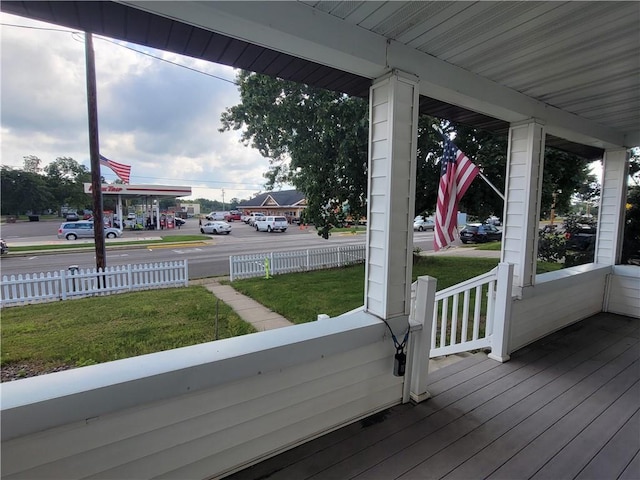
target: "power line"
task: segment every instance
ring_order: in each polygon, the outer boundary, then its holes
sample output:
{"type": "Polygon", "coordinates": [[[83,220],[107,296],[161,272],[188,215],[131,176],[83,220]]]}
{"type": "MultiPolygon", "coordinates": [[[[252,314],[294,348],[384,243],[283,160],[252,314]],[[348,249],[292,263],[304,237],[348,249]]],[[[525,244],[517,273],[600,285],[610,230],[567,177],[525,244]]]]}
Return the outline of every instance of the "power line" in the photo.
{"type": "MultiPolygon", "coordinates": [[[[239,85],[235,80],[231,80],[190,67],[152,54],[129,46],[129,45],[120,43],[107,37],[94,36],[94,39],[101,40],[112,44],[158,60],[176,66],[213,78],[235,85],[239,85]]],[[[2,26],[21,28],[64,33],[70,33],[73,39],[79,42],[83,42],[83,40],[75,37],[77,36],[84,35],[84,32],[63,29],[40,27],[3,23],[0,24],[2,26]]]]}

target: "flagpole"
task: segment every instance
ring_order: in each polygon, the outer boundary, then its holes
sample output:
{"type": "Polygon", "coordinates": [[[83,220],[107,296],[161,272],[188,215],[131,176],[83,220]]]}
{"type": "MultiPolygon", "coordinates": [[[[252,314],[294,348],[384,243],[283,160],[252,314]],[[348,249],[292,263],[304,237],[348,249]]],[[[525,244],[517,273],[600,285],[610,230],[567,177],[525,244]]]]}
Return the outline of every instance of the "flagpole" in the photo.
{"type": "Polygon", "coordinates": [[[482,171],[479,170],[478,173],[485,182],[501,197],[503,201],[505,200],[505,196],[494,186],[482,172],[482,171]]]}

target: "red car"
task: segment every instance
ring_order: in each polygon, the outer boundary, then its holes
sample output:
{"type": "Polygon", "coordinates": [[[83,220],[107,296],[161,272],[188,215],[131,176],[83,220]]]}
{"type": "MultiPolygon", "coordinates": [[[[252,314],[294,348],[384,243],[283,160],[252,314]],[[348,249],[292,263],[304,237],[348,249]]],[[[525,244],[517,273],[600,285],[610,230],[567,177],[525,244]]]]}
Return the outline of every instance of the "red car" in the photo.
{"type": "Polygon", "coordinates": [[[240,221],[241,220],[241,216],[240,213],[230,213],[224,216],[224,220],[227,222],[232,222],[236,220],[240,221]]]}

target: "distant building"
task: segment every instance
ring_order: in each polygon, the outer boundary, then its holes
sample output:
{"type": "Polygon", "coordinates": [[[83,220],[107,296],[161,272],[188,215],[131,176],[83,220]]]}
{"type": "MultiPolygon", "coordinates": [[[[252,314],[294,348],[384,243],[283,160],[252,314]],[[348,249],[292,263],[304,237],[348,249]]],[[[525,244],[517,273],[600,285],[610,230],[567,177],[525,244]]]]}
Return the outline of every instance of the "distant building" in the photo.
{"type": "Polygon", "coordinates": [[[267,192],[257,196],[250,200],[240,203],[236,208],[241,211],[244,216],[253,213],[263,213],[266,215],[278,215],[285,216],[289,222],[296,222],[300,217],[302,212],[307,206],[305,196],[296,190],[285,190],[287,191],[267,192]]]}
{"type": "Polygon", "coordinates": [[[178,210],[182,212],[186,212],[186,213],[189,218],[200,215],[200,204],[196,203],[183,203],[181,202],[177,204],[178,210]]]}

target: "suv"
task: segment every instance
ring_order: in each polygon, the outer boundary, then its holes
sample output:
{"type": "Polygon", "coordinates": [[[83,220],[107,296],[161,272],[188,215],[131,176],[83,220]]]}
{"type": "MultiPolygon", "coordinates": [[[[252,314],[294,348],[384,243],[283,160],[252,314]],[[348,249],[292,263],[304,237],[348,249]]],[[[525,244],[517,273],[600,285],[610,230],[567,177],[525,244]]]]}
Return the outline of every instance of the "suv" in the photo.
{"type": "Polygon", "coordinates": [[[567,250],[577,250],[581,251],[592,250],[595,248],[595,243],[597,231],[597,226],[583,225],[579,224],[574,228],[565,232],[566,246],[567,250]]]}
{"type": "Polygon", "coordinates": [[[66,213],[65,218],[66,221],[78,221],[81,219],[80,218],[77,212],[73,211],[71,211],[66,213]]]}
{"type": "MultiPolygon", "coordinates": [[[[79,238],[94,238],[94,224],[90,221],[75,221],[73,222],[67,222],[61,224],[58,230],[57,237],[61,239],[64,238],[68,240],[75,240],[79,238]]],[[[121,233],[119,229],[109,227],[104,229],[104,231],[106,238],[116,238],[121,236],[121,233]]]]}
{"type": "Polygon", "coordinates": [[[255,225],[256,231],[268,231],[266,232],[278,231],[285,232],[288,226],[288,223],[286,218],[282,216],[263,216],[261,217],[257,217],[255,221],[255,225]]]}

